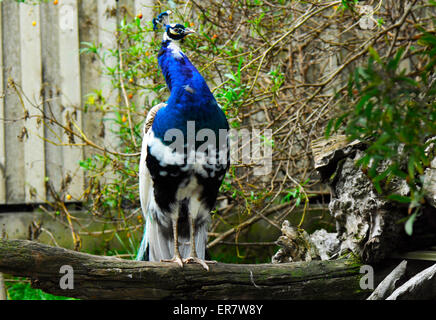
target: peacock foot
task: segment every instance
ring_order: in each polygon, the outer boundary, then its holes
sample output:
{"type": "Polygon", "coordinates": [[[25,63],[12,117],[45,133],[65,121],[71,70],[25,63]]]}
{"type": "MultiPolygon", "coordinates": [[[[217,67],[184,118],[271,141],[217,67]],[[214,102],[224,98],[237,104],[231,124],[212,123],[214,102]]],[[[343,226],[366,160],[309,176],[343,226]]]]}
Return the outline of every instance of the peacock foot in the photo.
{"type": "Polygon", "coordinates": [[[215,264],[218,262],[214,261],[204,260],[197,257],[189,257],[184,259],[183,258],[183,262],[187,264],[190,263],[195,263],[199,264],[205,269],[208,271],[209,271],[209,266],[206,264],[215,264]]]}
{"type": "Polygon", "coordinates": [[[171,259],[162,259],[161,262],[169,262],[176,263],[181,267],[183,268],[183,261],[181,257],[179,256],[175,256],[171,259]]]}

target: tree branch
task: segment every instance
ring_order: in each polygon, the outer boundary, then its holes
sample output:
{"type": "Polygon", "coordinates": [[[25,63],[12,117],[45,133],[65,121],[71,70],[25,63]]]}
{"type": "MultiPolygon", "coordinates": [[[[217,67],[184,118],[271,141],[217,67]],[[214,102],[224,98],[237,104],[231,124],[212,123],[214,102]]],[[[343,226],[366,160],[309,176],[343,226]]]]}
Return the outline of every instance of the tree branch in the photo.
{"type": "Polygon", "coordinates": [[[382,300],[388,297],[395,289],[396,282],[402,278],[405,274],[407,265],[407,261],[403,260],[377,287],[370,296],[366,300],[382,300]]]}
{"type": "Polygon", "coordinates": [[[411,300],[432,299],[436,299],[436,263],[434,265],[422,271],[410,279],[400,287],[393,292],[386,300],[411,300]]]}
{"type": "Polygon", "coordinates": [[[17,276],[31,277],[32,286],[53,294],[86,299],[363,299],[367,293],[359,288],[360,269],[358,264],[346,260],[302,262],[281,264],[238,265],[218,263],[210,266],[209,272],[197,265],[187,265],[182,269],[173,263],[142,262],[103,256],[97,256],[73,251],[24,240],[0,240],[0,271],[17,276]],[[59,272],[62,265],[70,265],[74,271],[74,289],[60,289],[60,278],[65,275],[59,272]]]}

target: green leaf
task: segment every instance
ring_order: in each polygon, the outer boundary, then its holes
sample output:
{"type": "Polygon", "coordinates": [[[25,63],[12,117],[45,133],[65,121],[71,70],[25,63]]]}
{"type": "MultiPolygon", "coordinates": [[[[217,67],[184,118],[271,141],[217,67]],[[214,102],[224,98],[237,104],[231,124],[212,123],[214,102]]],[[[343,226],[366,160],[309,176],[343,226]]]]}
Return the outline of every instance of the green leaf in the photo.
{"type": "Polygon", "coordinates": [[[359,112],[363,109],[362,108],[371,97],[371,96],[367,94],[363,96],[359,101],[355,107],[356,113],[361,113],[359,112]]]}
{"type": "Polygon", "coordinates": [[[382,194],[383,191],[378,181],[373,181],[374,188],[375,188],[378,194],[382,194]]]}
{"type": "Polygon", "coordinates": [[[336,132],[342,124],[344,119],[348,116],[348,113],[346,113],[344,114],[337,119],[334,126],[334,131],[336,132]]]}
{"type": "Polygon", "coordinates": [[[376,61],[380,64],[382,64],[382,61],[379,55],[375,49],[371,46],[368,49],[368,50],[370,54],[374,59],[376,61]]]}
{"type": "Polygon", "coordinates": [[[401,47],[400,47],[397,52],[394,58],[389,61],[387,68],[388,70],[393,71],[397,69],[399,64],[401,60],[402,55],[405,49],[401,47]]]}
{"type": "Polygon", "coordinates": [[[234,81],[235,83],[236,81],[236,79],[234,74],[232,73],[227,73],[225,74],[224,75],[224,76],[234,81]]]}
{"type": "Polygon", "coordinates": [[[375,177],[373,181],[378,183],[379,182],[386,178],[391,172],[391,169],[389,168],[387,169],[383,172],[379,174],[375,177]]]}
{"type": "Polygon", "coordinates": [[[405,232],[410,236],[412,235],[413,231],[413,225],[415,221],[416,217],[416,212],[412,214],[406,222],[405,225],[405,232]]]}
{"type": "Polygon", "coordinates": [[[410,156],[408,163],[408,171],[409,177],[413,180],[415,172],[415,158],[412,156],[410,156]]]}
{"type": "Polygon", "coordinates": [[[330,136],[331,132],[331,130],[333,126],[334,119],[330,119],[327,125],[325,132],[325,137],[327,140],[330,136]]]}
{"type": "Polygon", "coordinates": [[[403,196],[396,194],[392,194],[387,196],[387,199],[402,203],[409,203],[411,202],[411,198],[407,196],[403,196]]]}
{"type": "Polygon", "coordinates": [[[301,198],[300,197],[296,199],[296,203],[295,204],[297,208],[299,206],[301,202],[301,198]]]}

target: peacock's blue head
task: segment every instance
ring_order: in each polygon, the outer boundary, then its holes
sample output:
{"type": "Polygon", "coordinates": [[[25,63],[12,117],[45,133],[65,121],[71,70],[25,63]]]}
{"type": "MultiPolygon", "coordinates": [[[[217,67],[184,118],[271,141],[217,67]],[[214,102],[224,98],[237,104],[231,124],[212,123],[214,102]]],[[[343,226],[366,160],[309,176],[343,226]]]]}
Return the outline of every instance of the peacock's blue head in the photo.
{"type": "Polygon", "coordinates": [[[187,35],[195,32],[194,30],[187,28],[181,24],[169,24],[169,14],[171,14],[171,11],[165,11],[160,14],[155,18],[153,20],[153,28],[156,32],[158,30],[159,26],[163,26],[165,29],[164,36],[164,40],[181,40],[187,35]]]}
{"type": "Polygon", "coordinates": [[[165,40],[165,38],[173,40],[181,40],[186,36],[192,33],[195,33],[195,31],[191,29],[187,28],[181,24],[168,24],[165,31],[164,38],[165,40]]]}

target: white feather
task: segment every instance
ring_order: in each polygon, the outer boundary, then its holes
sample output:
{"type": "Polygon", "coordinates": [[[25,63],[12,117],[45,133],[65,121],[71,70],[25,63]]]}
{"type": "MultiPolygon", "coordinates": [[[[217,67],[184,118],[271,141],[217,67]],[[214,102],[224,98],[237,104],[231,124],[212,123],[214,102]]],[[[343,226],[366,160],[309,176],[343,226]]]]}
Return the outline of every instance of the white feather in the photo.
{"type": "Polygon", "coordinates": [[[151,129],[154,118],[158,110],[167,105],[164,103],[160,103],[152,108],[148,113],[145,122],[143,130],[143,138],[142,142],[139,169],[139,185],[140,199],[142,211],[145,220],[147,221],[147,217],[148,207],[151,197],[153,193],[153,185],[152,180],[150,174],[146,165],[147,147],[149,139],[151,133],[151,129]]]}
{"type": "Polygon", "coordinates": [[[151,229],[153,224],[151,220],[151,216],[149,213],[149,208],[151,200],[153,196],[153,183],[148,169],[146,165],[147,147],[153,121],[158,110],[166,105],[164,102],[155,106],[148,112],[143,129],[143,137],[139,167],[139,191],[141,207],[146,224],[142,241],[137,256],[137,260],[142,260],[149,243],[149,234],[152,230],[151,229]]]}

